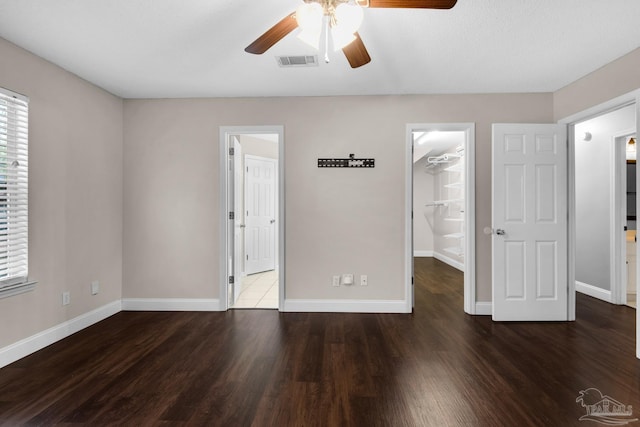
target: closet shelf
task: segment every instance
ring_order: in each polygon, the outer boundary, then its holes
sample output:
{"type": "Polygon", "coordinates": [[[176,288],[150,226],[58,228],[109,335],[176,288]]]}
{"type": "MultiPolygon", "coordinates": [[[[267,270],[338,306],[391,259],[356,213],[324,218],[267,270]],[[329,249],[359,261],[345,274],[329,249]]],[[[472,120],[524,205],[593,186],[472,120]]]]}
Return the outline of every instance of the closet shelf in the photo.
{"type": "Polygon", "coordinates": [[[464,233],[450,233],[452,234],[447,234],[442,237],[448,238],[455,239],[460,239],[464,238],[464,233]]]}
{"type": "Polygon", "coordinates": [[[463,166],[460,162],[446,168],[444,168],[445,171],[454,172],[462,172],[463,170],[463,166]]]}
{"type": "Polygon", "coordinates": [[[445,248],[444,251],[454,255],[458,257],[462,257],[464,255],[464,251],[462,248],[458,247],[453,247],[449,248],[445,248]]]}
{"type": "Polygon", "coordinates": [[[452,183],[444,185],[445,188],[454,189],[461,189],[462,187],[462,183],[460,182],[455,182],[453,183],[452,183]]]}
{"type": "Polygon", "coordinates": [[[433,203],[441,204],[458,203],[464,202],[464,199],[459,198],[457,199],[447,199],[434,201],[433,203]]]}
{"type": "Polygon", "coordinates": [[[463,222],[464,220],[464,218],[457,218],[450,217],[452,218],[444,218],[445,221],[459,222],[463,222]]]}

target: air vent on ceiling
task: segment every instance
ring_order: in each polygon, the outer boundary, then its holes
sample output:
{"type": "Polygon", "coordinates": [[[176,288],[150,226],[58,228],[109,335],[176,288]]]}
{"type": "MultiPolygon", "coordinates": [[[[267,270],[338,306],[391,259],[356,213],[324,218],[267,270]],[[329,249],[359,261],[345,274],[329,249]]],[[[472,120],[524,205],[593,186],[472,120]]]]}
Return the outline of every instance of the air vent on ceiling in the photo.
{"type": "Polygon", "coordinates": [[[317,55],[311,56],[280,56],[276,57],[277,60],[280,67],[305,67],[318,66],[317,55]]]}

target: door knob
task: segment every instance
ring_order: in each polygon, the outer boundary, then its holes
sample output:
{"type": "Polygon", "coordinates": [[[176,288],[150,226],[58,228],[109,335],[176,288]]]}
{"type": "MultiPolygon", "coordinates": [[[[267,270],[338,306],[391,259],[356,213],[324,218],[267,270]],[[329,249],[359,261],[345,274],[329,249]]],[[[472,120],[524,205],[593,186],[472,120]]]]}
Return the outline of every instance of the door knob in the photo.
{"type": "Polygon", "coordinates": [[[484,228],[484,234],[489,235],[495,234],[498,235],[504,235],[506,234],[505,230],[501,229],[494,229],[488,226],[484,228]]]}
{"type": "Polygon", "coordinates": [[[271,224],[275,223],[275,219],[273,219],[271,220],[270,221],[271,224]]]}

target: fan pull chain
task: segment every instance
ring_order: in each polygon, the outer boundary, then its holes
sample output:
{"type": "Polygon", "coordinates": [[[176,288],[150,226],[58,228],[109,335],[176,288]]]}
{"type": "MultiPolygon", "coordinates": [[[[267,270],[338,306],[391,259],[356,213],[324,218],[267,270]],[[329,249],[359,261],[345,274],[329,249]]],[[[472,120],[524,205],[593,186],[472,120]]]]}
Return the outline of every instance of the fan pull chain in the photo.
{"type": "Polygon", "coordinates": [[[325,33],[325,53],[324,60],[327,64],[330,62],[329,57],[328,51],[329,43],[330,19],[327,18],[325,21],[326,22],[325,33]]]}

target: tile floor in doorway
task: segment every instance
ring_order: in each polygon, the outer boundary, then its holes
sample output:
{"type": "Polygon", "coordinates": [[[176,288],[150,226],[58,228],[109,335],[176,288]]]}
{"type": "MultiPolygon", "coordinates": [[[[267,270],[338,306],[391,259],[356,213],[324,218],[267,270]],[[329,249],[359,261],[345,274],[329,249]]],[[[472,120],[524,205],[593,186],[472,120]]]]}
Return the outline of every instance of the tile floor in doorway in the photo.
{"type": "Polygon", "coordinates": [[[278,309],[278,298],[279,294],[278,287],[278,274],[276,270],[244,276],[242,280],[242,289],[237,301],[232,308],[255,308],[278,309]]]}

